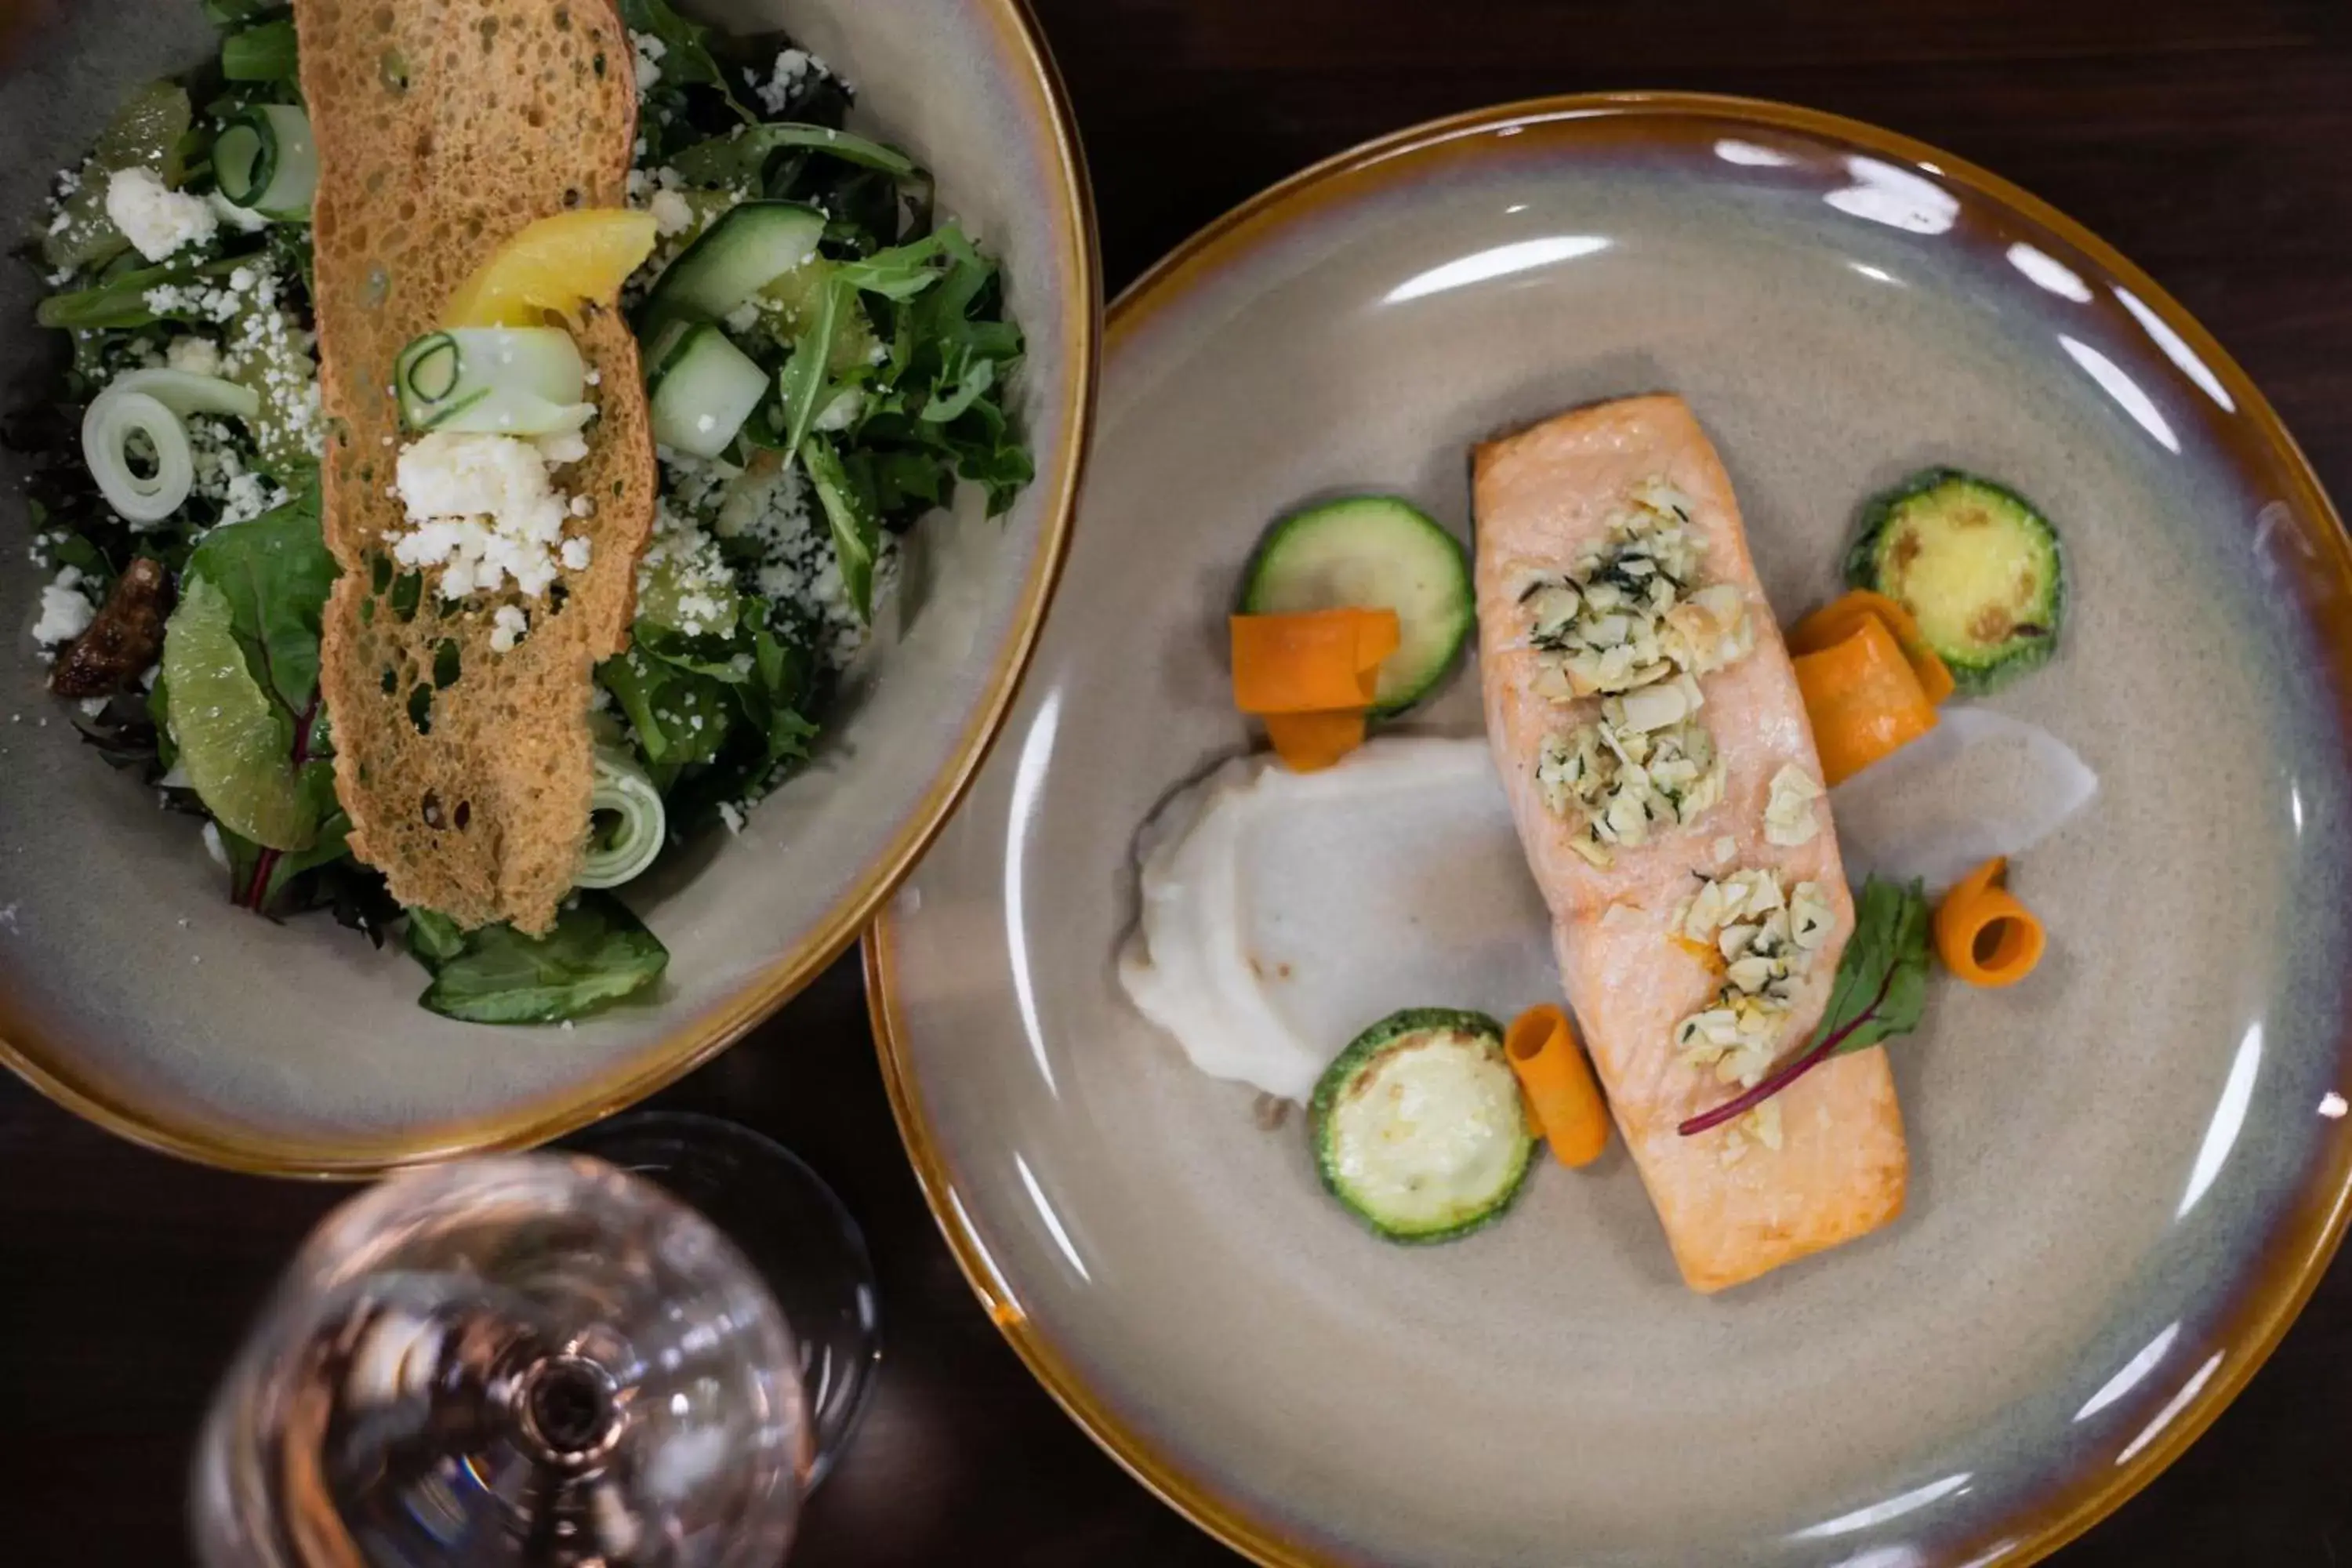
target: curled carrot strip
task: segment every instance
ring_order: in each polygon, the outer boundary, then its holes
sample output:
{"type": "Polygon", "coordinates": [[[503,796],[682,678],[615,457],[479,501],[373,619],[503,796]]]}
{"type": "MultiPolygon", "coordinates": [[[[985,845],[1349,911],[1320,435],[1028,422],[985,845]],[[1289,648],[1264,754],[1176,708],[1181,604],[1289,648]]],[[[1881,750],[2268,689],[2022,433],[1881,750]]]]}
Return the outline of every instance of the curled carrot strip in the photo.
{"type": "Polygon", "coordinates": [[[1234,698],[1238,709],[1264,718],[1273,749],[1293,771],[1311,773],[1332,765],[1364,742],[1367,710],[1375,699],[1381,663],[1401,645],[1401,623],[1394,609],[1342,609],[1263,616],[1233,616],[1230,620],[1234,698]]]}
{"type": "Polygon", "coordinates": [[[1874,616],[1864,616],[1845,638],[1822,650],[1796,657],[1793,663],[1828,785],[1833,786],[1936,727],[1937,713],[1887,626],[1874,616]]]}
{"type": "Polygon", "coordinates": [[[1787,634],[1786,644],[1793,657],[1824,651],[1847,639],[1864,620],[1874,617],[1884,623],[1915,672],[1928,703],[1939,705],[1952,695],[1957,687],[1948,667],[1925,638],[1909,611],[1895,599],[1867,590],[1853,590],[1806,616],[1787,634]]]}
{"type": "Polygon", "coordinates": [[[1234,701],[1241,711],[1261,715],[1312,712],[1370,705],[1374,698],[1380,664],[1400,645],[1401,626],[1394,609],[1340,609],[1289,614],[1230,617],[1234,701]]]}
{"type": "Polygon", "coordinates": [[[1547,1005],[1530,1008],[1516,1018],[1506,1034],[1505,1054],[1521,1087],[1528,1108],[1559,1163],[1575,1168],[1589,1164],[1603,1152],[1609,1136],[1609,1115],[1585,1057],[1560,1007],[1547,1005]]]}
{"type": "Polygon", "coordinates": [[[1330,767],[1363,743],[1366,731],[1366,710],[1360,708],[1310,712],[1269,714],[1263,717],[1269,742],[1285,764],[1294,772],[1306,773],[1330,767]]]}
{"type": "Polygon", "coordinates": [[[2000,987],[2016,984],[2033,970],[2045,950],[2045,932],[2040,921],[2003,887],[2006,858],[1995,858],[1976,868],[1948,892],[1933,915],[1932,928],[1937,949],[1947,968],[1962,979],[1979,986],[2000,987]]]}

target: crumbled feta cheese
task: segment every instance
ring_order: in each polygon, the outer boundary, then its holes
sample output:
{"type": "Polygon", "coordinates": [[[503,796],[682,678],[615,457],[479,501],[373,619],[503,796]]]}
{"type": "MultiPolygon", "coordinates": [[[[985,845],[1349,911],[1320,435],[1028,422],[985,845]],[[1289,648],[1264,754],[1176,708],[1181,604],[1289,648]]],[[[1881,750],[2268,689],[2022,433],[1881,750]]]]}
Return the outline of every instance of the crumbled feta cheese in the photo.
{"type": "Polygon", "coordinates": [[[745,813],[735,804],[722,801],[718,805],[719,814],[730,835],[740,835],[746,821],[745,813]]]}
{"type": "Polygon", "coordinates": [[[70,565],[61,568],[52,582],[41,590],[41,614],[32,631],[36,641],[49,647],[68,643],[79,637],[95,618],[95,606],[79,590],[83,574],[70,565]]]}
{"type": "Polygon", "coordinates": [[[493,628],[488,640],[492,651],[501,653],[510,651],[528,630],[528,616],[520,607],[509,605],[498,606],[493,615],[493,628]]]}
{"type": "Polygon", "coordinates": [[[102,714],[110,704],[110,699],[104,696],[100,696],[82,700],[79,705],[84,716],[95,718],[102,714]]]}
{"type": "Polygon", "coordinates": [[[559,553],[562,563],[566,569],[576,572],[585,570],[592,561],[592,543],[585,536],[574,536],[566,539],[561,548],[559,553]]]}
{"type": "Polygon", "coordinates": [[[578,430],[552,432],[535,437],[534,442],[538,454],[548,467],[554,468],[580,461],[588,455],[588,447],[584,437],[578,430]]]}
{"type": "Polygon", "coordinates": [[[208,242],[217,231],[219,220],[203,198],[170,189],[153,171],[136,165],[113,172],[110,176],[105,207],[109,217],[143,258],[152,262],[162,261],[185,245],[208,242]]]}
{"type": "Polygon", "coordinates": [[[247,466],[237,445],[239,435],[230,425],[220,419],[195,417],[186,422],[194,471],[194,493],[215,502],[219,508],[218,524],[225,526],[247,521],[289,500],[289,493],[247,466]]]}
{"type": "Polygon", "coordinates": [[[630,36],[635,56],[635,79],[637,89],[641,94],[648,91],[659,82],[662,75],[659,63],[667,52],[667,45],[658,37],[649,34],[632,32],[630,36]]]}
{"type": "Polygon", "coordinates": [[[221,376],[222,360],[219,345],[211,339],[194,335],[184,335],[173,338],[166,347],[165,363],[170,369],[186,374],[210,377],[221,376]]]}
{"type": "Polygon", "coordinates": [[[667,237],[682,232],[693,225],[695,218],[692,205],[678,192],[665,189],[653,193],[649,197],[648,209],[655,219],[658,236],[667,237]]]}
{"type": "Polygon", "coordinates": [[[724,324],[730,332],[740,334],[751,331],[758,325],[761,313],[761,304],[755,297],[736,308],[724,318],[724,324]]]}
{"type": "Polygon", "coordinates": [[[769,79],[763,82],[752,78],[750,81],[764,110],[771,116],[781,115],[811,75],[826,73],[828,68],[819,58],[799,48],[786,48],[778,55],[769,79]]]}
{"type": "Polygon", "coordinates": [[[393,540],[393,557],[403,565],[440,569],[439,592],[444,598],[460,598],[478,590],[496,591],[510,580],[526,597],[540,597],[555,579],[569,502],[550,482],[551,459],[530,442],[496,434],[435,431],[404,447],[396,462],[396,488],[413,528],[393,540]]]}

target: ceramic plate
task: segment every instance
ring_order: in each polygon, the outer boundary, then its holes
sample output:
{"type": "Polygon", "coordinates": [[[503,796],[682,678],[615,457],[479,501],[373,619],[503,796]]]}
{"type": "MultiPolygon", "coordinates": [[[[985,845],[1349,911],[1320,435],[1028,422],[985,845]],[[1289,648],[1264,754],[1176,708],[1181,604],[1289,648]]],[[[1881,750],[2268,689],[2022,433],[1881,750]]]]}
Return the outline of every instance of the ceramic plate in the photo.
{"type": "MultiPolygon", "coordinates": [[[[1011,1339],[1070,1411],[1150,1484],[1235,1546],[1269,1563],[1925,1565],[2029,1561],[2084,1527],[2177,1454],[2261,1362],[2333,1250],[2352,1177],[2346,1049],[2348,556],[2337,521],[2274,416],[2218,346],[2142,274],[2068,220],[1996,178],[1882,131],[1761,103],[1665,97],[1564,100],[1488,112],[1402,134],[1301,175],[1214,225],[1115,308],[1098,445],[1072,562],[1008,733],[971,798],[871,937],[869,969],[903,1128],[950,1237],[1011,1339]],[[1203,1078],[1123,999],[1113,949],[1135,917],[1132,838],[1167,790],[1247,742],[1228,702],[1222,621],[1260,529],[1303,500],[1349,489],[1404,493],[1467,537],[1469,444],[1571,405],[1658,388],[1687,396],[1729,466],[1766,589],[1785,616],[1825,597],[1861,500],[1930,462],[1960,461],[2035,496],[2063,530],[2076,596],[2062,656],[1987,706],[2059,734],[2099,776],[2097,797],[2018,864],[2054,947],[2028,984],[1994,993],[1938,981],[1926,1027],[1892,1052],[1914,1156],[1908,1214],[1882,1233],[1713,1299],[1686,1291],[1622,1152],[1581,1173],[1546,1163],[1510,1217],[1454,1246],[1403,1249],[1374,1241],[1318,1189],[1297,1120],[1267,1129],[1247,1088],[1203,1078]]],[[[1414,728],[1475,735],[1475,671],[1465,669],[1414,728]]],[[[1531,996],[1413,997],[1502,1012],[1531,996]]],[[[1523,936],[1539,973],[1546,936],[1532,905],[1523,936]]]]}
{"type": "MultiPolygon", "coordinates": [[[[784,26],[859,86],[863,127],[906,146],[935,171],[943,208],[966,219],[1004,261],[1009,298],[1029,345],[1016,399],[1039,475],[1003,520],[964,513],[914,536],[897,616],[886,616],[813,765],[751,814],[749,824],[629,890],[674,957],[658,998],[560,1029],[489,1029],[441,1020],[415,1005],[425,977],[413,963],[310,918],[277,927],[233,911],[187,818],[158,812],[152,794],[107,769],[44,691],[29,637],[42,578],[21,566],[26,529],[16,476],[0,464],[0,536],[14,564],[0,579],[0,1058],[61,1101],[131,1137],[199,1159],[274,1172],[358,1172],[468,1149],[535,1143],[646,1094],[723,1048],[845,948],[946,815],[996,731],[1027,655],[1061,558],[1092,408],[1100,293],[1084,173],[1059,85],[1019,0],[907,0],[883,7],[809,0],[735,0],[689,8],[742,31],[784,26]]],[[[48,172],[78,157],[133,84],[201,62],[218,39],[187,0],[71,7],[26,44],[18,73],[0,82],[0,226],[37,213],[48,172]]],[[[30,320],[37,279],[15,263],[0,268],[0,397],[11,402],[37,385],[59,343],[30,320]]]]}

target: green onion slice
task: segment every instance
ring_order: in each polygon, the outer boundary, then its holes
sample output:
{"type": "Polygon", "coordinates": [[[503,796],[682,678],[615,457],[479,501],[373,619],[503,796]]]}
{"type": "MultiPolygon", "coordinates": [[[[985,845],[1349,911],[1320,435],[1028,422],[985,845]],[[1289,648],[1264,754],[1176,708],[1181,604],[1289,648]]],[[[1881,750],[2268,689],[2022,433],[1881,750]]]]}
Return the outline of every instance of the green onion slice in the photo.
{"type": "Polygon", "coordinates": [[[575,882],[581,888],[604,889],[622,885],[644,872],[658,856],[666,839],[666,809],[647,773],[630,754],[615,747],[600,746],[596,749],[591,802],[592,826],[590,844],[575,882]],[[596,817],[607,817],[610,826],[598,827],[596,817]]]}

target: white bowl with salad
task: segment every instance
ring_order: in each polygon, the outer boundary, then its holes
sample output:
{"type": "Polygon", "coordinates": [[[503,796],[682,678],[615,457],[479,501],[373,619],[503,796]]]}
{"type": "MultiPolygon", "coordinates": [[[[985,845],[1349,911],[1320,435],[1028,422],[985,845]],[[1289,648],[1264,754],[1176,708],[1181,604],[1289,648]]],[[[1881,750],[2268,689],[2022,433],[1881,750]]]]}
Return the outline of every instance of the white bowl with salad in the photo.
{"type": "MultiPolygon", "coordinates": [[[[163,0],[56,19],[0,83],[0,120],[23,154],[0,179],[0,208],[31,241],[0,282],[0,384],[6,388],[0,621],[10,636],[0,766],[0,1058],[56,1099],[128,1136],[194,1158],[272,1172],[357,1173],[472,1149],[537,1142],[655,1089],[724,1047],[833,959],[913,860],[980,762],[1016,682],[1057,569],[1091,411],[1099,290],[1080,158],[1053,70],[1018,4],[739,5],[684,16],[658,0],[621,0],[639,106],[625,206],[654,239],[614,301],[638,340],[659,469],[653,535],[639,560],[629,650],[593,669],[597,788],[579,875],[545,934],[403,907],[348,846],[320,678],[320,624],[337,566],[320,536],[320,411],[310,216],[323,172],[299,70],[301,8],[271,0],[163,0]]],[[[418,338],[396,366],[410,535],[389,600],[535,585],[509,524],[562,484],[557,450],[600,389],[556,333],[465,328],[418,338]]],[[[551,539],[540,563],[556,588],[586,551],[551,539]]],[[[525,634],[529,613],[509,605],[490,647],[525,634]]]]}

